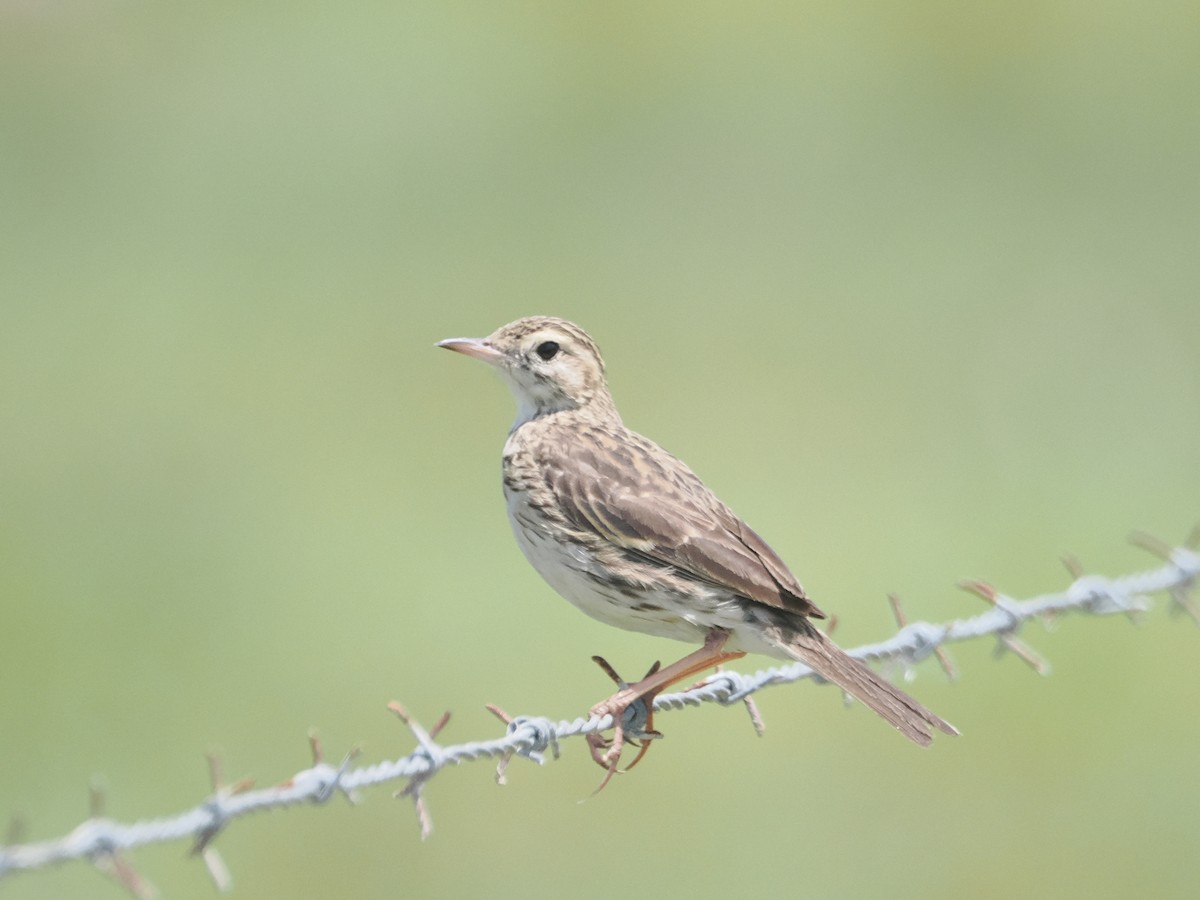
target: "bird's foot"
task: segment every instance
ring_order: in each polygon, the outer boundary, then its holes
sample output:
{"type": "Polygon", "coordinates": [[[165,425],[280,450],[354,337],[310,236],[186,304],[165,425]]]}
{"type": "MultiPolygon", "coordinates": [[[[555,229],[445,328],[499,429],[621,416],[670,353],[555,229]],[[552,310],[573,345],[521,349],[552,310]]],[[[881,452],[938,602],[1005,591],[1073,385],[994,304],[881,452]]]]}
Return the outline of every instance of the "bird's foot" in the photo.
{"type": "Polygon", "coordinates": [[[603,791],[615,773],[628,771],[638,764],[648,751],[651,741],[664,736],[653,728],[653,699],[663,689],[652,684],[646,691],[639,691],[639,686],[659,671],[660,663],[655,662],[640,683],[631,686],[622,679],[608,662],[601,657],[595,655],[593,659],[620,688],[617,693],[593,707],[590,712],[592,716],[611,716],[613,720],[613,735],[610,740],[598,733],[588,734],[587,741],[592,758],[605,771],[605,775],[593,794],[603,791]],[[626,742],[631,743],[639,748],[634,760],[624,769],[617,768],[626,742]]]}
{"type": "Polygon", "coordinates": [[[647,753],[648,741],[663,736],[653,729],[653,700],[661,691],[701,671],[744,656],[744,650],[725,651],[730,633],[723,628],[714,628],[709,631],[701,648],[664,668],[657,661],[642,680],[632,685],[625,683],[607,662],[598,656],[592,658],[621,688],[616,694],[592,708],[592,716],[611,716],[613,721],[613,738],[609,742],[596,734],[588,735],[588,742],[594,761],[607,771],[597,791],[603,789],[618,770],[617,766],[626,738],[642,741],[638,755],[628,768],[632,768],[647,753]]]}

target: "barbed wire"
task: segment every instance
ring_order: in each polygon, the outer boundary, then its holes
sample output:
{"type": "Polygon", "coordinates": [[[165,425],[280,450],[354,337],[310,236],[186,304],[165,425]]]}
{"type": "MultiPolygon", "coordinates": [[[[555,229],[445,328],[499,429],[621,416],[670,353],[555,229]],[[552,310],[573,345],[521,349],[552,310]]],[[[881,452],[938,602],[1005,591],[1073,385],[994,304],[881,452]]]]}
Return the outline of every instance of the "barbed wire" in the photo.
{"type": "MultiPolygon", "coordinates": [[[[560,741],[607,730],[613,723],[610,716],[555,721],[543,716],[511,716],[494,706],[487,707],[506,723],[506,733],[497,739],[442,745],[436,739],[449,720],[449,712],[427,730],[395,701],[388,706],[410,730],[418,746],[407,756],[354,768],[355,750],[335,765],[326,761],[319,739],[310,734],[313,764],[277,785],[255,789],[249,781],[225,784],[217,758],[209,756],[213,793],[199,805],[175,815],[123,824],[103,816],[103,795],[93,787],[91,816],[61,838],[0,846],[0,878],[73,860],[88,860],[140,898],[157,896],[154,887],[138,874],[123,852],[145,845],[189,839],[219,889],[230,889],[230,873],[211,843],[234,821],[253,812],[305,804],[323,804],[339,793],[353,804],[360,789],[406,778],[408,783],[395,794],[413,800],[423,840],[431,833],[432,825],[423,789],[444,768],[486,758],[498,759],[496,780],[503,785],[507,767],[515,755],[543,764],[548,753],[558,758],[560,741]]],[[[900,669],[907,678],[918,663],[934,655],[952,680],[957,674],[944,650],[947,644],[995,635],[998,652],[1012,652],[1042,675],[1050,670],[1045,660],[1016,636],[1022,625],[1033,618],[1052,618],[1068,612],[1136,617],[1150,608],[1149,594],[1167,593],[1172,613],[1186,613],[1200,626],[1200,616],[1191,598],[1200,572],[1200,525],[1182,545],[1174,546],[1139,532],[1130,540],[1165,560],[1163,566],[1114,578],[1086,573],[1074,558],[1063,559],[1073,579],[1065,591],[1019,600],[980,580],[963,582],[958,586],[984,599],[991,607],[979,615],[946,623],[908,622],[896,595],[889,598],[900,629],[885,641],[848,650],[850,655],[900,669]]],[[[653,698],[653,711],[675,710],[711,702],[723,705],[746,703],[756,730],[763,731],[752,697],[764,687],[820,678],[806,665],[795,663],[746,674],[721,670],[690,689],[653,698]]],[[[626,728],[636,735],[638,718],[645,722],[648,711],[635,705],[626,713],[626,728]]]]}

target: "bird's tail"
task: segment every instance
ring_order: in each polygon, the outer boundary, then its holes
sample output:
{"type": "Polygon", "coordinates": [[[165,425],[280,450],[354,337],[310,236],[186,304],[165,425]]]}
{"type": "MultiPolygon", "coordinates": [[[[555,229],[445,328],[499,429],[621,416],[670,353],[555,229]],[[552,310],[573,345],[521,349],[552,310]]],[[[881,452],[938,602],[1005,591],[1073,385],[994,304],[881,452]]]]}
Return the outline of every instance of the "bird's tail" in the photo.
{"type": "Polygon", "coordinates": [[[779,649],[791,657],[807,665],[825,679],[837,685],[878,714],[911,740],[923,747],[932,743],[932,729],[936,728],[947,734],[959,734],[955,728],[861,662],[847,654],[805,621],[802,628],[797,628],[779,640],[779,649]]]}

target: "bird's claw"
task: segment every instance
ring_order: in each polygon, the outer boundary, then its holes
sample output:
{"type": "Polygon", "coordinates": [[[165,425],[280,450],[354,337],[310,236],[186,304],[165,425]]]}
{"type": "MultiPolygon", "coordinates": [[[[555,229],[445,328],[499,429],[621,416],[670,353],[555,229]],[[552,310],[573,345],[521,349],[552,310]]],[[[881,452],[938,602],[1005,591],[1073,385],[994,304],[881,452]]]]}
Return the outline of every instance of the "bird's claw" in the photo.
{"type": "MultiPolygon", "coordinates": [[[[618,693],[593,707],[590,715],[600,717],[611,716],[613,720],[613,735],[610,740],[597,732],[586,736],[592,760],[606,772],[593,795],[604,789],[615,774],[626,772],[638,764],[648,751],[651,741],[663,737],[662,733],[653,728],[653,701],[658,689],[642,695],[628,694],[630,687],[602,657],[594,655],[593,659],[619,687],[618,693]],[[638,752],[633,761],[623,769],[618,768],[626,741],[638,747],[638,752]]],[[[658,672],[661,663],[656,661],[644,677],[648,678],[658,672]]]]}

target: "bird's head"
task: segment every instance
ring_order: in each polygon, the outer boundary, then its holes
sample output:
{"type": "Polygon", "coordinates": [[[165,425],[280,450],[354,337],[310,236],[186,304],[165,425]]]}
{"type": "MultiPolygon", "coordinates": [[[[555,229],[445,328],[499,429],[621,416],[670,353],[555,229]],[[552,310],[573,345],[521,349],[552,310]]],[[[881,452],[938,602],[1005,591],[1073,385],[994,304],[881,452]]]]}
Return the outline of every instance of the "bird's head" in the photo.
{"type": "Polygon", "coordinates": [[[604,363],[597,346],[588,334],[575,324],[558,318],[537,316],[519,319],[502,327],[486,338],[457,338],[441,341],[438,346],[481,359],[494,367],[508,384],[517,402],[518,410],[514,428],[542,415],[589,406],[616,415],[606,383],[604,363]]]}

